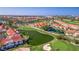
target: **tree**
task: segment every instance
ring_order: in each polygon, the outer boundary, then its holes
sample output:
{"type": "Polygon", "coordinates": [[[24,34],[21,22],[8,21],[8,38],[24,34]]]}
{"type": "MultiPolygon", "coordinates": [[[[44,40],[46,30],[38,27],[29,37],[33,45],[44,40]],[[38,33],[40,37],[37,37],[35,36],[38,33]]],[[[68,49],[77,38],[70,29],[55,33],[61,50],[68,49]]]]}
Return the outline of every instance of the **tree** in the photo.
{"type": "Polygon", "coordinates": [[[13,23],[13,21],[9,20],[8,19],[7,25],[11,27],[12,27],[13,23]]]}
{"type": "Polygon", "coordinates": [[[47,31],[49,28],[49,26],[44,26],[41,28],[47,31]]]}

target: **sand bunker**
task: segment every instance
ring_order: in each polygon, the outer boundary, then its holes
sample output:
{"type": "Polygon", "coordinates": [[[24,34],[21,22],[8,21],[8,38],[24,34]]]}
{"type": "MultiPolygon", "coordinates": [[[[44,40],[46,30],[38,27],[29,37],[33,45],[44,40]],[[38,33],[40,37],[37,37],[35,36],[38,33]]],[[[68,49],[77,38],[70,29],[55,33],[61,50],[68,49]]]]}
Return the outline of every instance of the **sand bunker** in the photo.
{"type": "Polygon", "coordinates": [[[52,48],[51,49],[50,44],[46,44],[43,46],[43,50],[48,51],[50,51],[52,48]]]}

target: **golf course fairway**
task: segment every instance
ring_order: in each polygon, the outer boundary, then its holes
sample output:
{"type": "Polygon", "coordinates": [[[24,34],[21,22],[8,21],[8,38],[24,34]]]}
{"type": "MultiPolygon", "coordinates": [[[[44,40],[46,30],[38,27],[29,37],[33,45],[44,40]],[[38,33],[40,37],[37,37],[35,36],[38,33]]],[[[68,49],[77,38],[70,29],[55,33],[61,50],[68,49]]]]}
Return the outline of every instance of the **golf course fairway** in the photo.
{"type": "Polygon", "coordinates": [[[33,46],[43,44],[48,42],[54,39],[54,37],[50,35],[43,32],[43,33],[36,30],[36,28],[34,31],[34,28],[23,27],[25,28],[21,28],[19,29],[23,31],[20,32],[28,35],[29,35],[29,37],[28,44],[31,45],[35,45],[33,46]]]}

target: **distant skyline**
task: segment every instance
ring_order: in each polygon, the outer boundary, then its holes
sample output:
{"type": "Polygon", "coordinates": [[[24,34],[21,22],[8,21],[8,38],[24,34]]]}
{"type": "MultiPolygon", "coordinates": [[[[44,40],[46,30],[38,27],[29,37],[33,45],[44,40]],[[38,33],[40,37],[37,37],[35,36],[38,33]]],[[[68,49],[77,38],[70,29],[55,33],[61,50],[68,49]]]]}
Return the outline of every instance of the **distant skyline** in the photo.
{"type": "Polygon", "coordinates": [[[78,16],[79,14],[79,8],[77,7],[0,7],[0,15],[39,15],[46,16],[59,15],[73,15],[78,16]]]}

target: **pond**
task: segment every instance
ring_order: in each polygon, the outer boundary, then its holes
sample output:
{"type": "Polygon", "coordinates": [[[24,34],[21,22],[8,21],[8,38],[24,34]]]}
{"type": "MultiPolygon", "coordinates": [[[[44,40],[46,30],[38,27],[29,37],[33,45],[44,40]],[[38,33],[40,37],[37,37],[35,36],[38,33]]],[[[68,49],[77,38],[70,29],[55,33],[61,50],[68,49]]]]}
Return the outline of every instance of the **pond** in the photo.
{"type": "Polygon", "coordinates": [[[52,27],[50,27],[46,30],[50,32],[55,32],[60,34],[64,34],[65,33],[61,30],[56,29],[52,27]]]}

